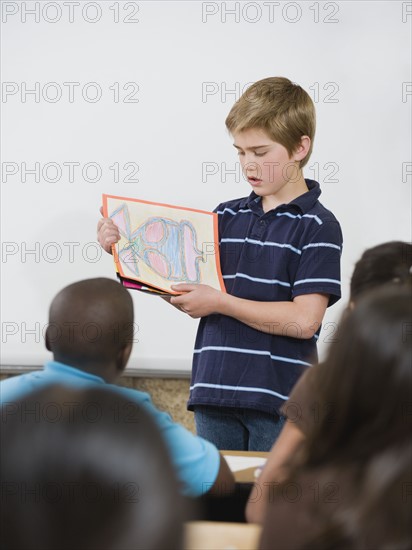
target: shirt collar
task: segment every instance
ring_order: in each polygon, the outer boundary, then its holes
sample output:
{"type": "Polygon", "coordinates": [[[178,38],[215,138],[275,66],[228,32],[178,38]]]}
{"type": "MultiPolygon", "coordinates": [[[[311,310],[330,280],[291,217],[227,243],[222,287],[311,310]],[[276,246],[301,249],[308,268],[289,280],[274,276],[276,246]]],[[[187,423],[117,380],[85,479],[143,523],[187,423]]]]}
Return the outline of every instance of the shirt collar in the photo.
{"type": "MultiPolygon", "coordinates": [[[[304,179],[308,188],[308,191],[289,202],[290,203],[278,206],[283,210],[287,210],[291,207],[297,208],[302,214],[307,213],[314,205],[318,199],[321,193],[319,183],[314,180],[308,179],[304,179]]],[[[254,210],[261,201],[261,197],[252,191],[250,195],[244,198],[240,205],[241,208],[248,207],[254,210]]]]}
{"type": "Polygon", "coordinates": [[[78,378],[86,379],[96,383],[104,384],[106,383],[104,379],[100,377],[79,369],[70,366],[56,361],[50,361],[45,363],[44,370],[50,372],[57,373],[66,376],[70,376],[78,378]]]}

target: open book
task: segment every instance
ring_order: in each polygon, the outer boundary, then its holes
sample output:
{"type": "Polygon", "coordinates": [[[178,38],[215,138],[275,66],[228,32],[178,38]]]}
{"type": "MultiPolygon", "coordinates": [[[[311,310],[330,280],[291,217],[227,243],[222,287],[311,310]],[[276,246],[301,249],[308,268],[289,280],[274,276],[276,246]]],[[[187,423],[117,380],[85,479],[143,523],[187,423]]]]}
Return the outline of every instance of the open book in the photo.
{"type": "Polygon", "coordinates": [[[179,293],[171,289],[171,285],[180,283],[205,284],[225,292],[220,267],[217,224],[217,214],[211,212],[104,194],[103,199],[103,212],[105,217],[110,217],[119,228],[121,239],[112,249],[118,277],[124,286],[138,290],[158,294],[174,295],[179,293]]]}

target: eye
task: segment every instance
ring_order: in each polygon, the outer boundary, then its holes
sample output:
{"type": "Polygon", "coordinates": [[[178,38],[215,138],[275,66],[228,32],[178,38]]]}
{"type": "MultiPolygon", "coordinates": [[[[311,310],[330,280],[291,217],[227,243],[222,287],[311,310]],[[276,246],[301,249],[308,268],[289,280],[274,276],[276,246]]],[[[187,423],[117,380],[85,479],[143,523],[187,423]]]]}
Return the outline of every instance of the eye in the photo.
{"type": "Polygon", "coordinates": [[[267,152],[259,153],[256,152],[254,153],[256,157],[263,157],[266,153],[267,152]]]}
{"type": "Polygon", "coordinates": [[[239,150],[238,149],[237,155],[238,153],[238,156],[244,155],[244,152],[239,150]]]}

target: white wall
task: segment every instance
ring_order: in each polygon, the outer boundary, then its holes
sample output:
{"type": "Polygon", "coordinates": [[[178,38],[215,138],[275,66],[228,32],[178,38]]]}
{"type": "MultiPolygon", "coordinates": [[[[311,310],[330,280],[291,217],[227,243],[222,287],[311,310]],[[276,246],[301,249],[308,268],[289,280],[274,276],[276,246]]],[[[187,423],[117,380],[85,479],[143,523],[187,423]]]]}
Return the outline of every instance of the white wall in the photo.
{"type": "MultiPolygon", "coordinates": [[[[238,160],[223,122],[231,106],[246,84],[268,76],[283,75],[302,85],[316,101],[318,122],[314,153],[304,174],[313,178],[316,170],[323,190],[322,201],[341,220],[345,241],[343,260],[344,299],[327,313],[326,323],[336,323],[348,295],[348,282],[354,263],[366,247],[392,239],[411,240],[411,198],[410,117],[412,98],[410,67],[411,2],[155,2],[2,2],[2,148],[1,219],[2,241],[1,286],[2,364],[39,365],[50,356],[43,347],[41,332],[47,321],[47,308],[53,296],[66,284],[83,278],[115,275],[111,257],[100,252],[95,239],[102,192],[211,210],[221,201],[249,194],[249,185],[238,175],[226,172],[236,168],[238,160]],[[24,168],[33,169],[39,162],[40,178],[24,173],[24,168]],[[102,177],[94,182],[96,171],[90,163],[96,163],[102,177]],[[120,166],[119,183],[114,181],[116,163],[120,166]],[[135,181],[124,180],[136,167],[135,181]],[[73,161],[74,176],[70,182],[69,163],[73,161]],[[93,101],[96,90],[101,91],[101,99],[93,101]],[[26,92],[37,87],[37,96],[26,92]]],[[[197,323],[157,298],[135,293],[136,320],[139,328],[131,366],[189,369],[197,323]]],[[[320,344],[323,354],[334,325],[325,325],[320,344]]]]}

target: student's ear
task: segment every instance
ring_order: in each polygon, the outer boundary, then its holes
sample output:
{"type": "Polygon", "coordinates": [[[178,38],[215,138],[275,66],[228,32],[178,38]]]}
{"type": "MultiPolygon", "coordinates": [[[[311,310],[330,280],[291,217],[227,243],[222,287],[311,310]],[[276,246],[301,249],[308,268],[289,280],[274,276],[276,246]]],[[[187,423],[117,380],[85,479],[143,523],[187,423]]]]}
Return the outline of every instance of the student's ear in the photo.
{"type": "Polygon", "coordinates": [[[311,143],[311,139],[307,136],[305,135],[301,137],[301,140],[293,155],[294,160],[296,161],[300,161],[304,159],[308,153],[311,143]]]}
{"type": "Polygon", "coordinates": [[[52,352],[52,350],[50,340],[50,335],[49,330],[50,332],[50,327],[47,327],[45,337],[45,345],[47,350],[51,352],[52,352]]]}
{"type": "Polygon", "coordinates": [[[123,371],[126,366],[130,356],[132,349],[133,345],[130,341],[130,343],[124,344],[126,345],[119,350],[116,362],[116,366],[117,370],[119,373],[123,372],[123,371]]]}

